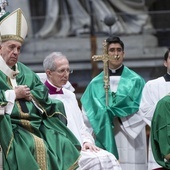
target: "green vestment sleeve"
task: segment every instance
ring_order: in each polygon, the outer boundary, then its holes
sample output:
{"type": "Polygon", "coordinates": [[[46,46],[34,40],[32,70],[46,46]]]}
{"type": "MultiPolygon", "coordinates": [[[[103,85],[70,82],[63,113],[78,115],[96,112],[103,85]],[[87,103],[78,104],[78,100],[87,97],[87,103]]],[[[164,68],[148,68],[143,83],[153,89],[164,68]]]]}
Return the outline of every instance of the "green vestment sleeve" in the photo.
{"type": "Polygon", "coordinates": [[[154,115],[152,119],[151,128],[151,145],[153,154],[155,159],[158,164],[165,168],[170,169],[170,99],[170,95],[167,95],[158,102],[155,110],[154,115]],[[169,160],[165,160],[165,158],[169,159],[169,160]]]}

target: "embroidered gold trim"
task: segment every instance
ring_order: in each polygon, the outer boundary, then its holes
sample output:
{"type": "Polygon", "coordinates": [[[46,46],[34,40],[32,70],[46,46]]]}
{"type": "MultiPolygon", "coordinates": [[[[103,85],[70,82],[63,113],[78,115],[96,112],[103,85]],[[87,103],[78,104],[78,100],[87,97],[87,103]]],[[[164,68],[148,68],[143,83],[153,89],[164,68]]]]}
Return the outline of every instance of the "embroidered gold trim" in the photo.
{"type": "Polygon", "coordinates": [[[47,170],[46,154],[46,151],[44,143],[42,139],[38,137],[33,134],[32,133],[35,143],[35,149],[37,162],[39,165],[41,169],[42,170],[47,170]]]}
{"type": "Polygon", "coordinates": [[[8,146],[8,147],[6,154],[6,158],[8,154],[13,140],[14,138],[13,134],[12,137],[8,146]]]}
{"type": "Polygon", "coordinates": [[[72,164],[68,170],[74,170],[78,168],[79,167],[78,162],[80,158],[80,155],[79,158],[75,161],[73,165],[72,164]]]}
{"type": "Polygon", "coordinates": [[[21,117],[20,121],[23,127],[27,129],[28,131],[33,132],[31,125],[29,120],[24,120],[29,118],[29,114],[28,113],[24,113],[22,110],[20,105],[18,101],[16,101],[16,103],[18,107],[20,115],[20,119],[21,117]]]}
{"type": "Polygon", "coordinates": [[[52,117],[56,114],[60,114],[61,115],[67,120],[67,117],[63,114],[60,112],[54,112],[53,114],[49,115],[46,116],[51,117],[52,117]]]}
{"type": "Polygon", "coordinates": [[[40,107],[42,109],[47,117],[51,117],[55,115],[55,114],[59,114],[62,115],[67,121],[67,117],[63,114],[60,112],[55,112],[50,115],[48,115],[46,111],[41,105],[38,101],[33,95],[32,97],[34,101],[35,101],[39,108],[40,107]]]}
{"type": "Polygon", "coordinates": [[[7,77],[7,82],[11,88],[12,89],[13,88],[9,77],[7,77]]]}
{"type": "Polygon", "coordinates": [[[18,41],[22,43],[24,42],[24,39],[18,35],[2,35],[1,37],[2,41],[14,40],[18,41]]]}
{"type": "Polygon", "coordinates": [[[16,103],[21,113],[20,117],[23,118],[29,118],[29,114],[22,111],[21,107],[18,101],[16,101],[16,103]]]}
{"type": "Polygon", "coordinates": [[[46,113],[46,111],[40,104],[36,98],[32,95],[31,96],[32,98],[38,107],[40,107],[41,110],[45,113],[46,113]]]}
{"type": "Polygon", "coordinates": [[[19,38],[21,34],[21,10],[18,10],[17,13],[17,19],[16,30],[16,34],[19,38]]]}

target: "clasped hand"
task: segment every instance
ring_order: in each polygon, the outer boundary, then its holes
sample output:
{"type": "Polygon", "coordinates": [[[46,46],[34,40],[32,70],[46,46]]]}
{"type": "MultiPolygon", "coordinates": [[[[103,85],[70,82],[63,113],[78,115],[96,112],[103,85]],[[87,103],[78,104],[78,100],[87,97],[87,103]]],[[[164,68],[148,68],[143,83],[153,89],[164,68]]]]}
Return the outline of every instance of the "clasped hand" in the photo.
{"type": "Polygon", "coordinates": [[[30,101],[32,98],[30,90],[29,86],[28,88],[27,85],[20,85],[16,87],[15,86],[14,92],[15,90],[16,98],[17,99],[24,99],[30,101]]]}

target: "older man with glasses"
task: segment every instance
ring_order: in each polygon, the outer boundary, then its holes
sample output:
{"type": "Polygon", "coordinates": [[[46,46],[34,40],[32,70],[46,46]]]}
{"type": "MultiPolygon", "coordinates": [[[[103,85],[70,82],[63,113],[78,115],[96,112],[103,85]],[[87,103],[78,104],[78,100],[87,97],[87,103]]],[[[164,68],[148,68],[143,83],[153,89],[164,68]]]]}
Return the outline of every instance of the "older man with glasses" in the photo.
{"type": "Polygon", "coordinates": [[[82,113],[78,105],[75,94],[71,91],[62,87],[68,82],[69,76],[71,72],[68,59],[62,53],[58,52],[53,52],[44,59],[43,65],[47,76],[47,81],[46,79],[45,84],[49,90],[49,94],[50,98],[57,100],[61,100],[63,102],[66,113],[67,119],[67,123],[68,121],[67,127],[72,131],[79,141],[81,143],[82,149],[80,153],[81,155],[79,162],[79,167],[81,170],[85,169],[92,170],[94,169],[99,170],[121,170],[121,168],[118,161],[117,160],[114,155],[106,151],[95,146],[93,137],[92,136],[89,132],[83,121],[82,113]]]}

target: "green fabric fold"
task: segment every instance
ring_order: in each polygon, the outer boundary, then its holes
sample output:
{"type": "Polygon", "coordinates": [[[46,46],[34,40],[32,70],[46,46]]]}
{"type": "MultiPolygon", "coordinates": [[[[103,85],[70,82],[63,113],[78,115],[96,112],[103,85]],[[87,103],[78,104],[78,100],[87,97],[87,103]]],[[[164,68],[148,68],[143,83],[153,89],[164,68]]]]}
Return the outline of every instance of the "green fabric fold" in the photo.
{"type": "Polygon", "coordinates": [[[159,102],[158,102],[152,119],[151,126],[151,145],[153,154],[156,161],[159,165],[165,168],[170,169],[170,160],[168,160],[166,162],[165,158],[169,158],[170,159],[170,95],[163,97],[159,102]]]}

